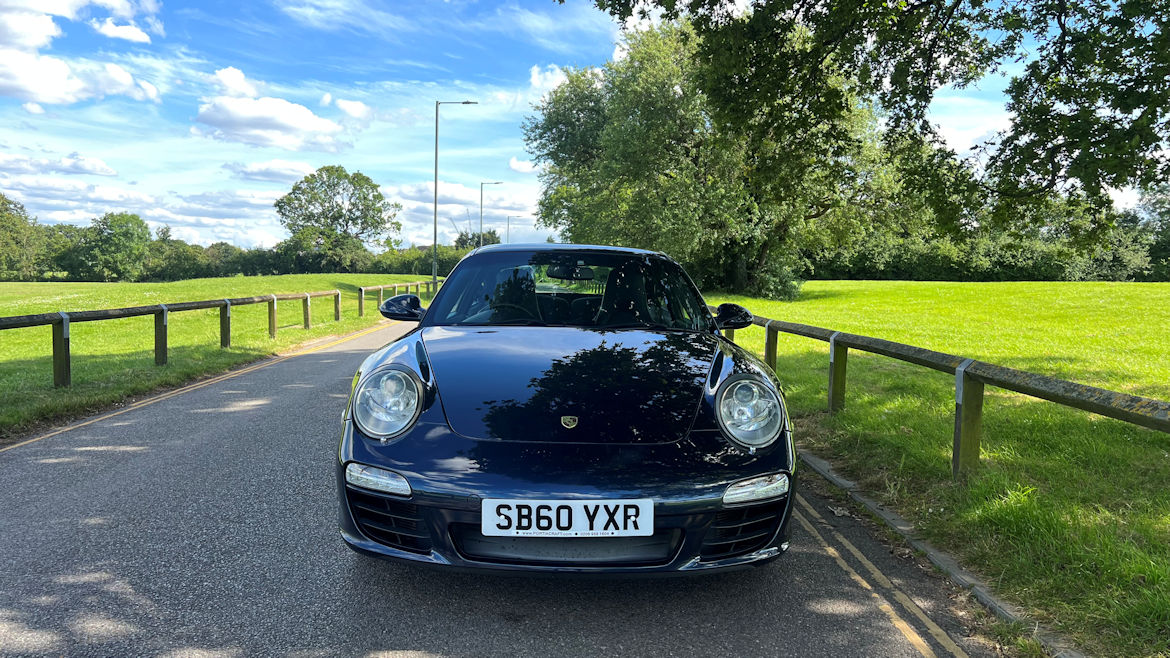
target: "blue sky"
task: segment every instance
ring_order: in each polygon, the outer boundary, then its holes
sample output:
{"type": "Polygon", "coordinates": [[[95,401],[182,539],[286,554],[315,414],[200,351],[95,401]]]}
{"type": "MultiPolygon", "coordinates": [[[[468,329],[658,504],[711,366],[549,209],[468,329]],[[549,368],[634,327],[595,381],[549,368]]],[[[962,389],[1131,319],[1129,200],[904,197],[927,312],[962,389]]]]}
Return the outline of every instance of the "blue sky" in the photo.
{"type": "MultiPolygon", "coordinates": [[[[476,100],[478,106],[443,105],[440,132],[440,242],[452,242],[452,222],[478,224],[480,181],[504,181],[485,190],[485,226],[504,232],[505,218],[513,214],[512,241],[543,240],[550,233],[531,224],[540,185],[522,141],[521,123],[535,102],[563,79],[562,68],[600,65],[613,56],[621,27],[587,2],[539,0],[504,3],[470,1],[279,0],[185,3],[151,0],[0,0],[0,191],[22,202],[43,223],[84,223],[106,211],[135,211],[154,227],[167,224],[175,237],[203,244],[224,240],[243,246],[270,246],[285,236],[271,204],[301,176],[329,163],[364,172],[381,185],[387,197],[402,204],[403,241],[416,244],[431,243],[434,101],[476,100]]],[[[998,78],[976,89],[942,92],[931,109],[945,136],[960,152],[1008,123],[998,78]]]]}

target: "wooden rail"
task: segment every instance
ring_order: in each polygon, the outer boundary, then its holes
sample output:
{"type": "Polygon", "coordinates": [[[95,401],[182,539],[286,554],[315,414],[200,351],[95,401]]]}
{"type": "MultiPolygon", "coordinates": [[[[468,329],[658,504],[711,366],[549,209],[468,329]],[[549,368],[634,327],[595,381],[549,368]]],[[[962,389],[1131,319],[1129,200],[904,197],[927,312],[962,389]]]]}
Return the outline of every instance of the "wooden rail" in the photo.
{"type": "Polygon", "coordinates": [[[378,294],[378,306],[381,307],[385,299],[385,289],[392,288],[395,296],[399,294],[399,288],[404,287],[407,295],[413,285],[416,295],[423,296],[422,290],[425,288],[427,296],[433,296],[437,291],[438,287],[442,285],[441,278],[436,285],[429,281],[422,281],[399,284],[390,284],[375,286],[367,286],[359,287],[359,300],[358,304],[359,316],[365,316],[365,297],[367,291],[377,290],[378,294]]]}
{"type": "MultiPolygon", "coordinates": [[[[231,307],[263,303],[268,305],[268,329],[270,338],[275,339],[277,334],[277,303],[281,300],[300,300],[302,305],[302,319],[305,330],[311,328],[311,299],[318,297],[333,297],[334,321],[341,320],[341,293],[337,290],[276,294],[259,296],[183,302],[111,309],[47,313],[0,317],[0,330],[48,325],[52,326],[53,366],[53,380],[56,387],[71,386],[70,327],[72,323],[107,320],[148,315],[154,315],[154,353],[156,365],[166,365],[168,357],[168,334],[169,314],[173,312],[218,308],[220,312],[220,346],[227,349],[231,344],[231,307]]],[[[422,281],[400,285],[417,287],[422,281]]],[[[359,298],[359,313],[362,303],[359,298]]]]}
{"type": "MultiPolygon", "coordinates": [[[[955,376],[956,403],[952,458],[952,472],[956,480],[978,466],[982,427],[982,413],[985,384],[994,386],[1156,430],[1170,433],[1170,402],[1118,392],[895,342],[807,325],[758,317],[752,323],[765,329],[764,360],[775,371],[778,333],[782,332],[828,342],[830,346],[830,362],[828,388],[828,408],[831,414],[844,410],[848,351],[853,349],[885,356],[955,376]]],[[[727,339],[734,340],[734,332],[726,331],[727,339]]]]}

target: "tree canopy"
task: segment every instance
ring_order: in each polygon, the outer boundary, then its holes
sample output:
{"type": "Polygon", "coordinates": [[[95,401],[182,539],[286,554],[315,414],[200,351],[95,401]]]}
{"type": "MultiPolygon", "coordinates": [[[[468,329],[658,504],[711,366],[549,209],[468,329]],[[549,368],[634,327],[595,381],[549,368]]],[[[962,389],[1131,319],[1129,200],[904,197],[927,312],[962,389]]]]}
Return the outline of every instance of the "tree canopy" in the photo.
{"type": "Polygon", "coordinates": [[[282,223],[292,235],[288,245],[298,259],[321,260],[321,267],[342,271],[357,271],[361,264],[360,254],[367,253],[364,244],[381,241],[401,231],[401,224],[395,219],[402,206],[386,199],[375,182],[360,172],[348,173],[344,167],[331,165],[319,169],[295,184],[290,192],[277,200],[274,205],[282,223]]]}
{"type": "MultiPolygon", "coordinates": [[[[524,125],[528,148],[543,165],[540,215],[542,224],[557,229],[568,241],[619,244],[663,250],[686,262],[703,283],[770,296],[794,295],[793,273],[801,267],[801,252],[845,241],[877,225],[907,225],[926,220],[927,205],[921,193],[903,186],[894,171],[900,158],[877,143],[875,117],[870,109],[855,101],[848,113],[793,142],[767,144],[769,157],[800,162],[802,166],[762,171],[746,137],[715,122],[694,58],[697,41],[686,23],[626,35],[626,56],[599,69],[568,70],[567,80],[544,99],[524,125]],[[834,130],[850,137],[830,151],[810,145],[834,130]]],[[[906,151],[920,158],[930,156],[920,148],[906,151]]]]}
{"type": "Polygon", "coordinates": [[[928,141],[937,139],[926,113],[936,92],[945,87],[967,88],[990,75],[1008,75],[1007,107],[1013,122],[985,148],[983,186],[1004,198],[1043,196],[1055,190],[1084,195],[1097,206],[1108,205],[1107,189],[1150,185],[1170,177],[1170,6],[1163,0],[1002,0],[912,0],[907,2],[756,0],[741,14],[727,0],[596,0],[596,5],[622,19],[661,10],[666,18],[689,17],[697,35],[698,85],[709,101],[712,120],[747,137],[756,167],[778,171],[802,164],[789,161],[771,145],[808,144],[804,136],[824,133],[815,146],[828,156],[841,150],[852,137],[840,124],[854,109],[853,96],[875,101],[887,117],[890,137],[911,134],[928,141]]]}

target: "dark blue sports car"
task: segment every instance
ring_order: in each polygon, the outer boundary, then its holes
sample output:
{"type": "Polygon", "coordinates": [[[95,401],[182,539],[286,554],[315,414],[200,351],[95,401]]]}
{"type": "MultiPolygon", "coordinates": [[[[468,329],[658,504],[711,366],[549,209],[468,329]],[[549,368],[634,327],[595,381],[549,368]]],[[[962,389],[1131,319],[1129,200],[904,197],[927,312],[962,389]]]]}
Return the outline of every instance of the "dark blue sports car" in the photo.
{"type": "Polygon", "coordinates": [[[451,567],[537,572],[632,573],[709,571],[762,563],[784,552],[793,497],[795,456],[788,416],[776,377],[759,359],[721,336],[721,330],[749,326],[753,316],[740,305],[723,304],[714,317],[681,266],[660,253],[623,248],[544,244],[487,246],[472,252],[455,267],[427,310],[413,294],[393,297],[381,306],[383,316],[418,323],[419,327],[368,357],[356,374],[345,416],[337,466],[341,534],[351,548],[369,555],[451,567]]]}

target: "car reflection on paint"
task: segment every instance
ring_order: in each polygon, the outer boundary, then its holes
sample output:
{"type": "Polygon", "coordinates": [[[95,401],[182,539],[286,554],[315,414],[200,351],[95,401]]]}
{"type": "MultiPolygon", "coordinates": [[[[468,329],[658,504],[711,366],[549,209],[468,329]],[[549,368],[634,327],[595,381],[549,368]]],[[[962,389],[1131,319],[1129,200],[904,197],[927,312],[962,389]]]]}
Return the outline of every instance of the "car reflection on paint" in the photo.
{"type": "Polygon", "coordinates": [[[778,380],[757,358],[721,336],[723,330],[749,326],[753,316],[741,306],[724,303],[713,317],[693,283],[676,263],[660,253],[611,247],[542,244],[486,246],[471,253],[456,266],[427,310],[413,294],[390,298],[379,309],[387,318],[418,323],[418,327],[368,357],[354,378],[336,464],[342,537],[351,548],[368,555],[449,567],[533,572],[638,573],[702,572],[764,563],[786,551],[795,461],[790,425],[778,380]]]}

